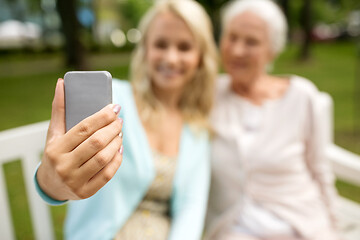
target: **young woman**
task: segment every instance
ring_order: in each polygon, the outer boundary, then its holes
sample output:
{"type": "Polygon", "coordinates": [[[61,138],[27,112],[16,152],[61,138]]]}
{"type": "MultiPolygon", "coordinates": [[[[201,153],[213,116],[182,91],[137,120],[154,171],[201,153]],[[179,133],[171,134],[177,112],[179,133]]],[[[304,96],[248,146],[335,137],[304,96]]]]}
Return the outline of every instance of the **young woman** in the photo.
{"type": "Polygon", "coordinates": [[[194,1],[188,0],[179,1],[171,0],[159,2],[145,14],[140,24],[140,30],[143,36],[134,53],[131,68],[131,83],[117,80],[113,81],[113,102],[122,106],[120,116],[124,123],[121,134],[122,120],[117,120],[116,115],[119,111],[119,105],[109,106],[81,122],[68,132],[64,133],[63,81],[59,79],[54,100],[52,117],[43,159],[36,175],[39,193],[49,203],[60,204],[69,200],[76,200],[70,202],[65,227],[66,239],[197,239],[201,238],[208,194],[210,171],[207,118],[212,106],[214,78],[217,72],[216,48],[213,41],[210,20],[201,6],[194,1]],[[119,169],[122,151],[124,161],[119,169]]]}

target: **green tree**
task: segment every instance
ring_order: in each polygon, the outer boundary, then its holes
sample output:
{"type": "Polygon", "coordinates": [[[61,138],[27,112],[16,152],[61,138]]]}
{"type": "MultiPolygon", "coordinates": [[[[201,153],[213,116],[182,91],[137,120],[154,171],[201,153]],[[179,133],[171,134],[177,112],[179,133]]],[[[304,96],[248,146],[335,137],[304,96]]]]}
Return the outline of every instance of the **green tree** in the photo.
{"type": "Polygon", "coordinates": [[[119,11],[121,15],[123,22],[124,28],[128,28],[126,29],[132,28],[137,26],[141,18],[145,13],[152,3],[152,1],[146,0],[122,0],[124,1],[120,1],[119,7],[119,11]]]}

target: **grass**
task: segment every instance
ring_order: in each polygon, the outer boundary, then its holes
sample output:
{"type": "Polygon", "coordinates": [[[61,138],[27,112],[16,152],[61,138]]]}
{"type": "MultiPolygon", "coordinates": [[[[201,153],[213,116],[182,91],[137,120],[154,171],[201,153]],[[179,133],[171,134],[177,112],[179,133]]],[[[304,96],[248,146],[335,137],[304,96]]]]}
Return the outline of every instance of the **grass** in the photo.
{"type": "MultiPolygon", "coordinates": [[[[356,85],[360,89],[360,74],[356,83],[356,79],[356,56],[355,44],[351,43],[316,44],[313,49],[313,57],[309,62],[303,63],[295,61],[297,53],[297,46],[290,46],[285,53],[281,55],[275,65],[275,74],[295,74],[303,76],[313,81],[320,90],[330,93],[334,101],[334,131],[336,144],[360,154],[360,139],[359,104],[360,100],[356,94],[356,85]]],[[[49,119],[51,110],[51,103],[57,78],[63,76],[67,69],[62,66],[63,57],[59,54],[18,54],[0,56],[0,131],[15,127],[49,119]]],[[[5,174],[11,206],[17,239],[34,239],[30,221],[30,216],[25,193],[24,182],[22,178],[20,161],[15,161],[4,165],[5,174]]],[[[108,70],[114,77],[126,79],[128,74],[129,53],[103,53],[101,54],[93,54],[88,57],[92,70],[108,70]]],[[[62,227],[65,216],[65,206],[51,208],[52,215],[57,239],[63,239],[62,227]]],[[[337,181],[336,185],[341,195],[360,202],[360,189],[341,181],[337,181]]]]}

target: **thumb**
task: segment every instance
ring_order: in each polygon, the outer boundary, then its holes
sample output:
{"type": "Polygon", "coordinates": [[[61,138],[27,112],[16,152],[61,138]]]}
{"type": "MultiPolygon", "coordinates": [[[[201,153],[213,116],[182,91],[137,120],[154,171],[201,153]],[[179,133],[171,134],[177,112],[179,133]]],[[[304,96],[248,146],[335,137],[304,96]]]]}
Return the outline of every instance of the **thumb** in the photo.
{"type": "Polygon", "coordinates": [[[54,98],[52,104],[52,110],[50,124],[49,126],[47,139],[49,140],[56,136],[65,134],[65,114],[64,93],[64,80],[60,78],[59,78],[56,85],[55,93],[54,98]]]}

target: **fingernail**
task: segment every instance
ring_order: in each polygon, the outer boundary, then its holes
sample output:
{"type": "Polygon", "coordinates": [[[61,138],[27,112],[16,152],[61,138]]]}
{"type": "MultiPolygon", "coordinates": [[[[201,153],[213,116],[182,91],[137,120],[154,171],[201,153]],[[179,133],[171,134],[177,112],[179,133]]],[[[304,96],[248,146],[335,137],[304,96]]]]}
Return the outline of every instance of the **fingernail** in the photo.
{"type": "Polygon", "coordinates": [[[119,114],[121,108],[120,105],[116,104],[113,106],[113,111],[115,114],[119,114]]]}
{"type": "Polygon", "coordinates": [[[118,118],[121,124],[123,124],[123,119],[122,118],[118,118]]]}
{"type": "Polygon", "coordinates": [[[122,130],[119,134],[119,137],[122,138],[123,137],[123,133],[122,130]]]}
{"type": "Polygon", "coordinates": [[[119,150],[119,152],[122,156],[123,152],[123,146],[122,144],[119,150]]]}

